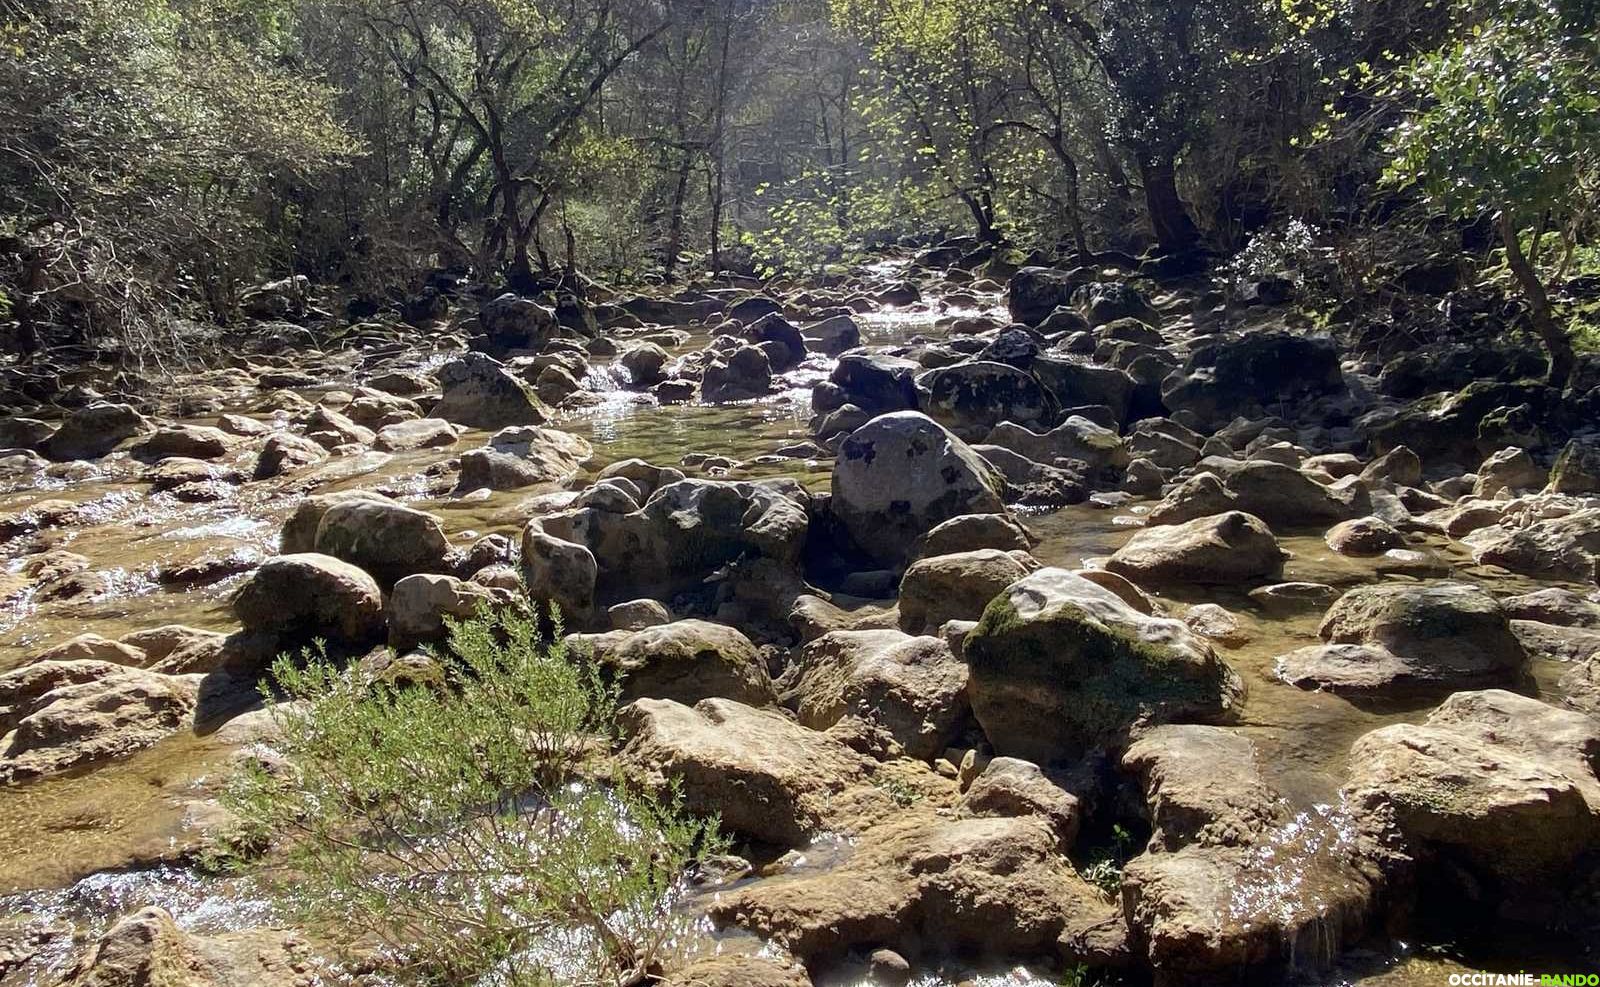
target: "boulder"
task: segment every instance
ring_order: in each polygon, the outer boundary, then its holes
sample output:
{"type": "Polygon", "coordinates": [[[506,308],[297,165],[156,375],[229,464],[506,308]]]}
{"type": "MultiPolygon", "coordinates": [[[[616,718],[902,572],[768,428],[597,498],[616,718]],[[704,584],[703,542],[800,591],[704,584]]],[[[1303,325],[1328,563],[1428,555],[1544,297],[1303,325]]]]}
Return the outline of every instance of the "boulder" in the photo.
{"type": "Polygon", "coordinates": [[[748,706],[769,706],[776,698],[764,659],[750,639],[734,628],[702,620],[681,620],[643,629],[627,635],[620,642],[597,649],[597,657],[619,680],[623,704],[639,699],[669,700],[691,706],[703,699],[722,699],[748,706]]]}
{"type": "Polygon", "coordinates": [[[917,379],[917,386],[928,395],[922,403],[924,412],[966,441],[980,441],[1001,421],[1046,427],[1052,411],[1049,399],[1040,385],[1031,375],[1003,363],[972,361],[930,371],[917,379]]]}
{"type": "Polygon", "coordinates": [[[1004,422],[996,426],[983,441],[985,445],[1001,447],[1031,460],[1050,465],[1077,460],[1092,469],[1124,467],[1129,462],[1127,449],[1121,437],[1113,430],[1097,424],[1084,417],[1073,415],[1054,428],[1044,432],[1036,432],[1011,422],[1004,422]]]}
{"type": "Polygon", "coordinates": [[[396,582],[388,600],[387,613],[390,646],[398,652],[403,652],[425,642],[434,642],[444,639],[447,630],[445,619],[465,620],[475,616],[480,608],[510,605],[512,598],[510,593],[439,574],[415,574],[403,578],[396,582]]]}
{"type": "Polygon", "coordinates": [[[595,556],[587,547],[557,538],[545,532],[536,518],[525,527],[521,541],[521,574],[529,600],[540,606],[553,606],[558,609],[566,626],[576,628],[586,625],[593,613],[598,572],[595,556]]]}
{"type": "Polygon", "coordinates": [[[233,437],[215,427],[188,425],[163,425],[133,445],[130,451],[135,457],[148,461],[155,461],[169,457],[179,457],[197,460],[211,460],[221,458],[233,449],[235,442],[233,437]]]}
{"type": "Polygon", "coordinates": [[[1032,362],[1031,371],[1060,408],[1069,409],[1091,406],[1102,406],[1110,409],[1114,423],[1120,424],[1129,418],[1138,385],[1128,373],[1121,369],[1096,365],[1077,358],[1043,353],[1032,362]]]}
{"type": "Polygon", "coordinates": [[[73,412],[43,444],[43,452],[53,460],[97,459],[110,452],[127,439],[152,432],[156,427],[130,405],[98,402],[73,412]]]}
{"type": "Polygon", "coordinates": [[[630,347],[622,352],[616,362],[627,371],[632,384],[637,387],[647,387],[665,380],[665,367],[671,358],[665,349],[655,343],[643,342],[630,347]]]}
{"type": "Polygon", "coordinates": [[[543,424],[548,416],[542,403],[529,386],[498,362],[481,353],[467,353],[441,367],[437,375],[443,390],[441,400],[432,410],[433,417],[478,429],[498,429],[510,426],[543,424]]]}
{"type": "Polygon", "coordinates": [[[593,457],[593,448],[587,441],[560,430],[533,426],[503,428],[491,437],[486,446],[462,454],[458,488],[464,491],[480,489],[505,490],[561,480],[576,473],[582,463],[593,457]]]}
{"type": "Polygon", "coordinates": [[[307,438],[288,432],[275,432],[267,438],[258,457],[253,476],[255,480],[270,479],[297,468],[313,464],[327,457],[327,452],[321,445],[307,438]]]}
{"type": "Polygon", "coordinates": [[[101,660],[40,661],[0,674],[0,784],[7,785],[134,753],[191,724],[199,693],[200,675],[173,676],[101,660]]]}
{"type": "Polygon", "coordinates": [[[1192,844],[1208,846],[1250,846],[1292,817],[1287,805],[1261,776],[1254,745],[1244,736],[1224,728],[1204,725],[1163,725],[1146,732],[1124,754],[1120,765],[1140,778],[1153,827],[1148,850],[1172,853],[1192,844]]]}
{"type": "Polygon", "coordinates": [[[1020,579],[994,599],[962,646],[971,671],[970,691],[974,713],[997,752],[1045,764],[1079,757],[1090,748],[1121,745],[1133,724],[1222,719],[1237,712],[1244,688],[1237,674],[1181,622],[1142,614],[1113,592],[1066,570],[1046,568],[1020,579]]]}
{"type": "Polygon", "coordinates": [[[1524,449],[1510,447],[1494,453],[1485,459],[1477,470],[1473,488],[1473,496],[1480,498],[1493,498],[1505,490],[1514,496],[1523,492],[1544,488],[1548,479],[1547,472],[1536,464],[1524,449]]]}
{"type": "Polygon", "coordinates": [[[1524,526],[1484,528],[1470,539],[1475,561],[1542,578],[1568,578],[1591,583],[1600,581],[1600,508],[1586,508],[1558,516],[1533,520],[1524,526]]]}
{"type": "Polygon", "coordinates": [[[1012,321],[1035,327],[1044,321],[1058,308],[1070,304],[1074,290],[1084,282],[1084,276],[1076,272],[1043,267],[1024,267],[1011,277],[1006,290],[1006,302],[1012,321]]]}
{"type": "Polygon", "coordinates": [[[1400,531],[1383,519],[1375,516],[1369,516],[1339,523],[1329,530],[1325,538],[1326,543],[1333,551],[1350,556],[1366,556],[1377,555],[1404,545],[1404,538],[1400,531]]]}
{"type": "Polygon", "coordinates": [[[806,345],[800,330],[776,312],[771,312],[755,320],[744,329],[743,337],[768,353],[771,369],[778,372],[790,369],[806,358],[806,345]],[[762,344],[777,344],[770,347],[762,344]]]}
{"type": "Polygon", "coordinates": [[[447,568],[446,559],[451,546],[439,519],[432,515],[397,503],[366,499],[353,499],[333,504],[322,514],[313,545],[313,551],[345,561],[362,568],[384,585],[390,585],[403,577],[418,573],[438,573],[447,568]]]}
{"type": "Polygon", "coordinates": [[[859,327],[855,319],[847,315],[837,315],[815,324],[805,329],[805,339],[808,347],[831,356],[836,356],[861,345],[861,335],[859,327]]]}
{"type": "Polygon", "coordinates": [[[455,444],[464,429],[440,418],[425,418],[387,424],[376,432],[374,447],[381,451],[396,452],[428,448],[446,448],[455,444]]]}
{"type": "Polygon", "coordinates": [[[990,548],[1006,551],[1026,551],[1032,547],[1033,542],[1027,530],[1010,514],[974,514],[956,517],[937,525],[920,538],[912,548],[911,557],[924,558],[990,548]]]}
{"type": "Polygon", "coordinates": [[[1345,391],[1337,342],[1329,338],[1298,335],[1285,332],[1257,331],[1194,347],[1182,370],[1173,373],[1162,383],[1162,402],[1172,412],[1186,412],[1203,424],[1222,425],[1239,416],[1261,416],[1283,407],[1293,407],[1345,391]]]}
{"type": "Polygon", "coordinates": [[[1284,555],[1270,529],[1261,519],[1238,510],[1177,524],[1142,528],[1107,561],[1106,567],[1137,582],[1212,584],[1230,585],[1276,578],[1282,571],[1284,555]]]}
{"type": "Polygon", "coordinates": [[[246,581],[232,600],[232,610],[246,631],[305,637],[325,636],[354,646],[383,639],[385,624],[381,591],[371,575],[353,565],[327,555],[307,553],[277,556],[264,562],[246,581]]]}
{"type": "Polygon", "coordinates": [[[918,398],[914,380],[923,368],[916,362],[898,357],[861,351],[851,351],[840,356],[829,378],[829,383],[839,390],[841,399],[835,407],[848,403],[870,412],[889,412],[917,408],[918,398]]]}
{"type": "Polygon", "coordinates": [[[1229,510],[1246,511],[1271,525],[1292,528],[1326,524],[1370,513],[1371,497],[1360,481],[1344,480],[1332,486],[1323,486],[1298,469],[1276,462],[1258,461],[1241,462],[1202,460],[1200,466],[1215,465],[1222,475],[1209,471],[1196,474],[1171,491],[1152,509],[1147,519],[1152,525],[1174,524],[1229,510]]]}
{"type": "Polygon", "coordinates": [[[507,292],[486,303],[479,312],[479,323],[494,346],[501,349],[539,349],[559,332],[559,325],[554,309],[528,298],[507,292]]]}
{"type": "Polygon", "coordinates": [[[854,748],[879,756],[906,756],[927,761],[940,754],[954,740],[969,711],[966,696],[967,670],[944,641],[934,637],[914,637],[891,630],[842,630],[828,633],[807,644],[799,656],[800,676],[794,692],[799,723],[816,730],[832,730],[854,748]]]}
{"type": "Polygon", "coordinates": [[[375,491],[354,489],[310,496],[300,500],[280,530],[278,549],[283,554],[307,553],[315,551],[317,534],[324,516],[335,505],[359,501],[398,506],[397,502],[375,491]]]}
{"type": "Polygon", "coordinates": [[[900,582],[899,622],[901,629],[911,634],[933,633],[948,620],[977,620],[994,596],[1039,566],[1028,557],[1026,563],[1007,551],[985,549],[922,558],[910,564],[900,582]]]}
{"type": "Polygon", "coordinates": [[[1070,851],[1075,843],[1081,820],[1081,807],[1078,799],[1053,781],[1034,763],[1016,758],[997,757],[990,760],[972,781],[957,806],[958,815],[973,817],[1039,817],[1048,822],[1058,839],[1058,846],[1063,853],[1070,851]]]}
{"type": "Polygon", "coordinates": [[[1547,491],[1554,493],[1578,495],[1589,495],[1600,493],[1600,437],[1589,436],[1570,440],[1563,448],[1550,470],[1547,491]]]}
{"type": "Polygon", "coordinates": [[[854,542],[877,562],[894,567],[903,564],[914,541],[940,523],[963,514],[1004,513],[1000,480],[989,465],[961,440],[925,415],[908,411],[882,415],[853,432],[841,446],[832,478],[832,508],[854,542]]]}

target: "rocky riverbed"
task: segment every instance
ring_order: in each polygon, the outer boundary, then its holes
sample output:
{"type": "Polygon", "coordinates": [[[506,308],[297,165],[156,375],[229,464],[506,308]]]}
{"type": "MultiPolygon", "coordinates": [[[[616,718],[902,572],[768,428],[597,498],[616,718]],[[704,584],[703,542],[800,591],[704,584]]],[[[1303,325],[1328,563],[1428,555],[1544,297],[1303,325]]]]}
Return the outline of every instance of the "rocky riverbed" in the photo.
{"type": "Polygon", "coordinates": [[[681,783],[690,808],[719,813],[747,862],[689,897],[705,933],[675,984],[981,983],[1269,981],[1427,983],[1466,969],[1589,970],[1600,908],[1600,451],[1592,364],[1563,395],[1528,377],[1537,360],[1464,320],[1459,339],[1421,345],[1356,327],[1314,330],[1271,285],[1224,293],[1208,277],[1108,262],[1069,270],[979,263],[957,244],[808,284],[781,282],[655,298],[590,289],[583,300],[436,291],[408,323],[335,320],[269,285],[227,365],[130,383],[91,371],[12,371],[0,461],[0,984],[306,983],[347,978],[241,883],[202,876],[193,863],[224,821],[214,798],[241,752],[272,741],[254,686],[270,658],[320,637],[349,658],[404,675],[450,616],[506,601],[519,583],[553,601],[623,683],[624,758],[649,784],[681,783]]]}

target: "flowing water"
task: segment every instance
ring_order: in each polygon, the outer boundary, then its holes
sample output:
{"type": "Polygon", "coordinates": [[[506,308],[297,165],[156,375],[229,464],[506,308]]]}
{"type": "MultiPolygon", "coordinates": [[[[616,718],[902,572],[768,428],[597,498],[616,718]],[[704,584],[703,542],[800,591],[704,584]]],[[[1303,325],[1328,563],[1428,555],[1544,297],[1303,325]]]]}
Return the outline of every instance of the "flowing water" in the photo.
{"type": "MultiPolygon", "coordinates": [[[[523,505],[557,486],[455,498],[439,465],[488,436],[468,433],[454,449],[347,457],[274,481],[246,484],[218,504],[185,504],[138,481],[145,468],[123,455],[50,467],[46,480],[0,486],[0,515],[70,515],[73,522],[34,535],[50,548],[87,557],[87,571],[33,591],[18,538],[0,547],[0,671],[87,630],[112,638],[165,623],[230,630],[227,601],[245,570],[276,549],[278,529],[304,491],[373,488],[437,515],[460,544],[492,532],[516,534],[531,510],[523,505]]],[[[0,941],[34,942],[35,959],[8,975],[0,948],[0,984],[44,982],[111,918],[144,904],[163,904],[189,929],[215,931],[263,924],[271,915],[245,884],[199,878],[179,865],[240,745],[235,731],[209,736],[179,735],[118,763],[0,791],[0,922],[0,941]]],[[[1320,613],[1268,617],[1238,590],[1209,588],[1156,599],[1176,617],[1201,602],[1219,604],[1240,617],[1242,636],[1218,647],[1246,681],[1249,693],[1240,729],[1255,742],[1269,779],[1298,810],[1297,822],[1260,868],[1265,884],[1238,890],[1244,897],[1298,894],[1311,856],[1341,853],[1337,792],[1350,742],[1375,726],[1421,719],[1427,707],[1381,708],[1295,688],[1276,679],[1275,656],[1315,642],[1320,613]]],[[[589,439],[597,452],[588,474],[626,457],[676,465],[687,457],[722,457],[687,472],[734,478],[789,476],[816,490],[828,488],[830,461],[815,453],[777,451],[809,442],[809,388],[828,374],[832,361],[815,356],[782,378],[783,389],[766,399],[725,405],[659,405],[647,396],[621,389],[605,367],[590,376],[591,404],[562,414],[554,425],[589,439]]],[[[1078,567],[1109,555],[1138,528],[1141,505],[1084,505],[1025,518],[1041,540],[1034,554],[1046,564],[1078,567]]],[[[1347,954],[1328,982],[1398,985],[1437,983],[1465,966],[1397,944],[1388,949],[1347,954]]],[[[1340,557],[1327,548],[1317,530],[1282,539],[1293,555],[1284,577],[1345,587],[1386,577],[1377,563],[1340,557]]],[[[960,314],[935,305],[870,314],[859,319],[867,346],[942,334],[941,322],[960,314]]],[[[1433,553],[1459,578],[1480,581],[1501,596],[1547,584],[1479,567],[1446,539],[1427,538],[1409,547],[1433,553]]],[[[1018,968],[959,975],[984,986],[1045,982],[1018,968]]],[[[1529,692],[1550,693],[1562,667],[1538,659],[1529,692]]],[[[333,380],[304,394],[315,401],[350,380],[333,380]]],[[[243,402],[229,410],[270,421],[274,416],[243,402]]],[[[678,355],[705,345],[700,334],[675,347],[678,355]]],[[[444,357],[420,354],[411,365],[426,369],[444,357]]]]}

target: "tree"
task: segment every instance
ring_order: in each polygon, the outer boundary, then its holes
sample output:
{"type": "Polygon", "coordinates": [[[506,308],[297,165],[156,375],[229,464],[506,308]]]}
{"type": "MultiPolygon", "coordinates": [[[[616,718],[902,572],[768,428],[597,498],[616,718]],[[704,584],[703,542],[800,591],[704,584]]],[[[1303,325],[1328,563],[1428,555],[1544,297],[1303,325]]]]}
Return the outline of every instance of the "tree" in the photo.
{"type": "Polygon", "coordinates": [[[1400,91],[1418,101],[1416,112],[1394,133],[1387,179],[1394,185],[1415,186],[1432,204],[1462,218],[1493,212],[1505,259],[1528,305],[1531,321],[1548,356],[1548,380],[1563,387],[1573,371],[1574,355],[1568,332],[1557,322],[1538,263],[1541,236],[1523,248],[1524,232],[1552,224],[1570,244],[1574,225],[1589,216],[1600,199],[1600,38],[1596,31],[1596,0],[1500,0],[1492,4],[1459,6],[1461,35],[1447,46],[1417,58],[1399,78],[1400,91]]]}

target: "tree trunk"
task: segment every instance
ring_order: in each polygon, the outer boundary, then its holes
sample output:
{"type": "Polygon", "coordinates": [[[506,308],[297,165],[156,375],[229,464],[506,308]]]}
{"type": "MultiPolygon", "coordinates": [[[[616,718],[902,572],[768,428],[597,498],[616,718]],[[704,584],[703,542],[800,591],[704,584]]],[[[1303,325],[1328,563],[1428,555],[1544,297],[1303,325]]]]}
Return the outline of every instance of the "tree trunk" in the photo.
{"type": "Polygon", "coordinates": [[[1523,252],[1518,237],[1518,228],[1514,217],[1509,210],[1503,210],[1499,216],[1497,225],[1506,254],[1508,265],[1513,273],[1530,308],[1531,320],[1545,350],[1548,361],[1547,381],[1552,387],[1565,388],[1576,361],[1570,338],[1554,318],[1545,288],[1536,271],[1523,252]]]}
{"type": "Polygon", "coordinates": [[[1175,166],[1170,157],[1153,158],[1140,153],[1139,164],[1147,210],[1153,231],[1162,249],[1168,253],[1180,252],[1193,247],[1198,239],[1199,233],[1176,189],[1175,166]]]}
{"type": "Polygon", "coordinates": [[[672,203],[664,262],[664,278],[667,283],[672,283],[675,279],[675,269],[682,247],[685,205],[689,180],[692,171],[693,155],[685,150],[683,160],[678,170],[672,203]]]}

